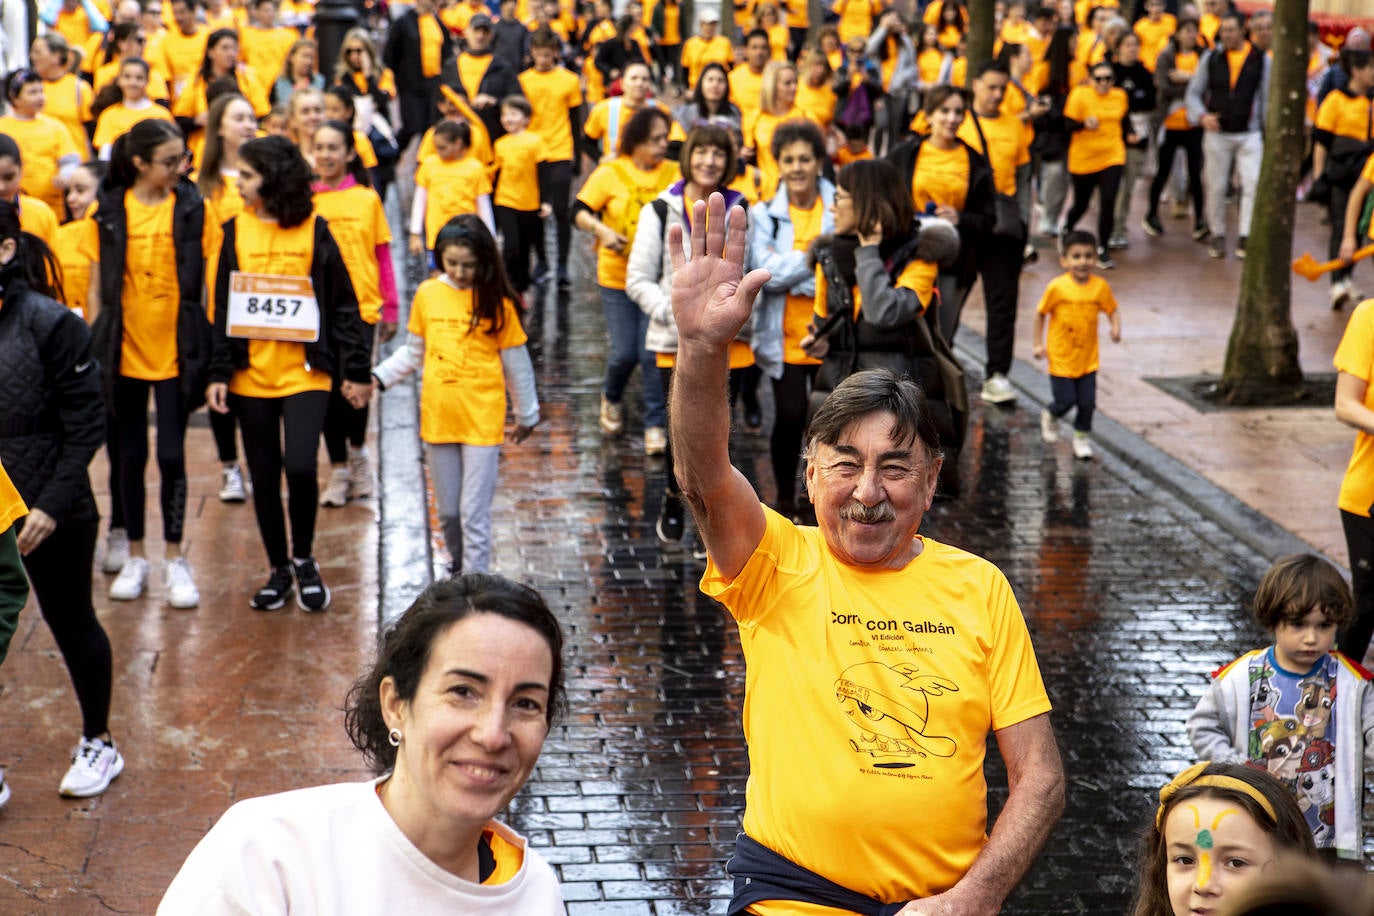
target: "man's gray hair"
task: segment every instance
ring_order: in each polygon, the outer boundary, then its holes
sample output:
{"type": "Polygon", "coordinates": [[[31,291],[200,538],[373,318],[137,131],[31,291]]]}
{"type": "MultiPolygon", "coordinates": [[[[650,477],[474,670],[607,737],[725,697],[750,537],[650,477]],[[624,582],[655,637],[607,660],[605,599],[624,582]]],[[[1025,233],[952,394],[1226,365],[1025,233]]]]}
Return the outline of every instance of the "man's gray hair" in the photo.
{"type": "Polygon", "coordinates": [[[931,458],[942,458],[937,429],[928,407],[926,398],[919,384],[906,375],[899,376],[890,369],[878,368],[859,371],[851,375],[832,391],[817,411],[809,426],[806,454],[812,457],[817,443],[835,446],[848,426],[871,414],[885,412],[895,417],[890,434],[894,441],[903,444],[920,440],[931,458]]]}

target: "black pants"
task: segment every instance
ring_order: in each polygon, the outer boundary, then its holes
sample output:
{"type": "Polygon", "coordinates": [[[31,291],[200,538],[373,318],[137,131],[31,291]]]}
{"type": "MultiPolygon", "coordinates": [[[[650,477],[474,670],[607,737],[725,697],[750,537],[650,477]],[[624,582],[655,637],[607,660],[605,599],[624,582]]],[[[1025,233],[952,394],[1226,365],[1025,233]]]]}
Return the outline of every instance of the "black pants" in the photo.
{"type": "MultiPolygon", "coordinates": [[[[59,522],[54,532],[22,560],[40,610],[62,654],[81,709],[83,737],[94,738],[107,732],[112,684],[112,654],[109,640],[96,615],[92,602],[92,569],[97,537],[98,519],[59,522]]],[[[16,531],[22,530],[22,521],[16,525],[16,531]]]]}
{"type": "Polygon", "coordinates": [[[245,454],[253,486],[253,502],[261,538],[271,566],[278,567],[288,564],[286,523],[281,504],[281,477],[284,469],[287,483],[292,555],[301,560],[312,556],[318,497],[316,458],[330,395],[328,391],[309,391],[278,398],[260,398],[230,395],[231,407],[241,419],[245,454]]]}
{"type": "Polygon", "coordinates": [[[1073,202],[1064,224],[1065,231],[1073,230],[1086,211],[1093,191],[1098,190],[1098,215],[1097,246],[1105,246],[1113,228],[1115,202],[1124,168],[1118,165],[1084,175],[1070,173],[1073,190],[1073,202]]]}
{"type": "Polygon", "coordinates": [[[531,282],[530,265],[530,255],[533,251],[543,261],[543,226],[538,210],[526,211],[497,205],[494,209],[495,224],[502,236],[502,253],[506,271],[515,289],[522,294],[528,290],[531,282]]]}
{"type": "Polygon", "coordinates": [[[685,76],[682,72],[681,61],[681,55],[682,43],[670,44],[659,43],[656,47],[659,59],[660,73],[666,72],[668,68],[672,69],[674,85],[682,92],[685,88],[685,76]]]}
{"type": "MultiPolygon", "coordinates": [[[[1333,260],[1338,259],[1343,234],[1347,207],[1353,186],[1332,183],[1328,210],[1330,226],[1329,258],[1333,260]]],[[[1330,282],[1334,284],[1348,279],[1353,271],[1353,264],[1338,268],[1330,273],[1330,282]]]]}
{"type": "Polygon", "coordinates": [[[219,459],[221,463],[226,465],[236,463],[238,459],[237,444],[237,420],[232,410],[228,413],[223,414],[213,411],[209,411],[209,420],[219,459]]]}
{"type": "Polygon", "coordinates": [[[107,427],[105,445],[107,456],[107,478],[111,507],[109,525],[110,530],[125,528],[126,523],[123,498],[120,481],[119,438],[117,425],[112,414],[107,414],[107,427]]]}
{"type": "Polygon", "coordinates": [[[329,460],[334,466],[347,462],[347,445],[361,449],[365,444],[369,409],[367,405],[361,408],[353,408],[342,395],[337,385],[331,392],[323,426],[323,435],[329,460]]]}
{"type": "Polygon", "coordinates": [[[1355,619],[1339,636],[1338,649],[1357,662],[1361,662],[1374,632],[1374,519],[1341,510],[1340,514],[1347,544],[1354,599],[1355,619]]]}
{"type": "Polygon", "coordinates": [[[805,431],[810,390],[818,369],[818,365],[802,365],[784,364],[782,377],[774,381],[775,421],[770,440],[770,453],[780,504],[795,502],[797,469],[801,454],[802,438],[805,431]]]}
{"type": "Polygon", "coordinates": [[[423,81],[419,90],[398,94],[398,106],[402,125],[396,134],[398,148],[403,156],[411,139],[424,133],[431,124],[437,112],[436,107],[440,81],[437,76],[423,81]]]}
{"type": "Polygon", "coordinates": [[[143,541],[145,534],[145,473],[149,455],[148,434],[148,396],[151,389],[156,409],[156,454],[161,480],[160,494],[164,540],[169,544],[179,544],[182,539],[187,495],[184,449],[186,422],[179,378],[151,382],[119,376],[114,385],[114,414],[118,443],[119,483],[123,504],[125,526],[130,541],[143,541]]]}
{"type": "MultiPolygon", "coordinates": [[[[542,183],[541,194],[551,205],[556,228],[557,252],[557,265],[560,271],[566,270],[569,252],[571,219],[569,215],[572,178],[572,160],[543,163],[540,173],[542,183]]],[[[539,253],[539,261],[544,261],[544,251],[542,246],[539,253]]]]}
{"type": "Polygon", "coordinates": [[[801,52],[805,45],[808,33],[808,28],[803,28],[789,27],[789,36],[788,59],[794,62],[798,60],[801,52]]]}
{"type": "MultiPolygon", "coordinates": [[[[664,453],[666,472],[665,490],[669,495],[680,496],[681,488],[674,472],[671,436],[669,436],[668,443],[664,453]]],[[[752,367],[737,369],[730,369],[728,379],[729,403],[733,406],[739,393],[744,376],[752,367]]],[[[666,399],[671,399],[671,387],[673,367],[659,367],[658,371],[666,399]]]]}
{"type": "Polygon", "coordinates": [[[1070,409],[1076,409],[1073,425],[1076,432],[1090,433],[1093,415],[1095,410],[1096,382],[1096,372],[1089,372],[1082,376],[1073,378],[1050,375],[1052,400],[1047,409],[1056,418],[1065,416],[1070,409]]]}
{"type": "Polygon", "coordinates": [[[1166,130],[1159,149],[1157,171],[1151,183],[1148,214],[1156,217],[1160,198],[1170,178],[1177,152],[1180,148],[1185,152],[1189,191],[1193,206],[1195,225],[1202,225],[1204,218],[1204,201],[1202,185],[1203,154],[1202,147],[1203,131],[1199,128],[1184,130],[1166,130]]]}
{"type": "Polygon", "coordinates": [[[1025,239],[989,235],[978,250],[978,269],[983,283],[986,317],[987,376],[1009,373],[1013,358],[1016,319],[1019,301],[1019,278],[1021,271],[1025,239]]]}

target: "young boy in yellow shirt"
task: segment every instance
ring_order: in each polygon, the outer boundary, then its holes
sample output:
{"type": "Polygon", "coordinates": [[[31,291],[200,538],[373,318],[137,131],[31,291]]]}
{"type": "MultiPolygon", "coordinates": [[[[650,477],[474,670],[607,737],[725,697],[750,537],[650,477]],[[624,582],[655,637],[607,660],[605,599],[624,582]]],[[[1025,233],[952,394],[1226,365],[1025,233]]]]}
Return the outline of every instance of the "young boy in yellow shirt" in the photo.
{"type": "Polygon", "coordinates": [[[1039,360],[1048,354],[1052,401],[1041,413],[1041,432],[1043,441],[1049,444],[1059,441],[1058,419],[1075,407],[1073,453],[1076,458],[1087,460],[1093,457],[1090,435],[1096,396],[1096,373],[1099,365],[1098,334],[1099,315],[1104,313],[1109,317],[1111,341],[1120,343],[1121,330],[1116,301],[1107,282],[1094,274],[1097,258],[1097,240],[1091,232],[1073,231],[1066,235],[1060,262],[1066,271],[1048,285],[1038,305],[1034,333],[1034,357],[1039,360]]]}
{"type": "MultiPolygon", "coordinates": [[[[424,161],[418,169],[410,222],[409,250],[413,256],[432,251],[439,229],[450,219],[460,214],[477,214],[495,235],[495,225],[491,202],[491,184],[486,168],[474,158],[466,155],[471,143],[471,129],[467,123],[444,120],[433,128],[435,156],[424,161]]],[[[431,261],[431,269],[438,269],[431,261]]]]}
{"type": "Polygon", "coordinates": [[[532,106],[523,95],[511,95],[501,101],[500,122],[506,133],[494,143],[494,214],[502,239],[502,251],[507,273],[515,289],[523,295],[531,284],[529,261],[531,252],[542,257],[544,240],[542,220],[553,211],[541,192],[540,171],[548,156],[543,139],[527,129],[532,116],[532,106]]]}

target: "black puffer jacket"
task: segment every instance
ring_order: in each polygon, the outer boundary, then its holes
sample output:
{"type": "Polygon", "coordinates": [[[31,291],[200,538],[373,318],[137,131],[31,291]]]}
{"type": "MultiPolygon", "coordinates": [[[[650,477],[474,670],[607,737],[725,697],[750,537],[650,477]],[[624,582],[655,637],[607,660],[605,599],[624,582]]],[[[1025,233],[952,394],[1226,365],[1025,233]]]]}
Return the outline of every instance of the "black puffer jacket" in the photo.
{"type": "Polygon", "coordinates": [[[3,302],[0,312],[0,418],[0,460],[28,506],[50,515],[57,523],[96,519],[98,514],[87,471],[88,464],[104,440],[106,424],[98,364],[91,354],[91,335],[84,322],[63,305],[28,288],[12,269],[0,271],[3,302]]]}
{"type": "MultiPolygon", "coordinates": [[[[202,241],[207,208],[198,187],[183,177],[174,190],[172,229],[180,301],[176,335],[178,370],[183,407],[188,414],[204,403],[205,373],[211,354],[210,326],[203,302],[205,287],[205,254],[202,241]]],[[[127,241],[127,221],[124,205],[125,187],[112,185],[106,180],[98,189],[95,219],[99,236],[101,310],[92,328],[94,350],[101,363],[103,388],[107,405],[113,405],[113,384],[120,371],[123,342],[123,290],[127,241]]]]}

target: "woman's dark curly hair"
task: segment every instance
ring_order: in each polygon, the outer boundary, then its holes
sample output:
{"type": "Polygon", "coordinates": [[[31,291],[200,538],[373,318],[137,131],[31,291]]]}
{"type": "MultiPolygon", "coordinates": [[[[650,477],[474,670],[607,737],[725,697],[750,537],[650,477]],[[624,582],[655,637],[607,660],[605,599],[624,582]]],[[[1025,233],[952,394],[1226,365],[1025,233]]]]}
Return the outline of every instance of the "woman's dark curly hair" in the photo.
{"type": "Polygon", "coordinates": [[[562,654],[563,636],[560,625],[537,590],[495,575],[474,573],[431,584],[382,635],[375,664],[350,688],[345,707],[345,723],[350,739],[378,775],[394,767],[397,750],[388,740],[388,729],[381,706],[381,684],[390,677],[399,700],[412,702],[428,664],[432,647],[453,625],[476,613],[493,614],[529,627],[548,644],[552,658],[548,701],[545,709],[546,721],[551,727],[564,714],[566,702],[562,654]]]}
{"type": "Polygon", "coordinates": [[[522,299],[509,279],[499,247],[483,220],[474,214],[461,214],[450,219],[437,233],[433,249],[434,262],[442,271],[444,251],[450,247],[465,247],[471,252],[476,262],[476,271],[473,287],[473,311],[469,331],[475,330],[482,321],[487,323],[486,332],[495,335],[500,334],[504,327],[506,312],[504,304],[506,299],[518,304],[522,299]]]}
{"type": "Polygon", "coordinates": [[[312,170],[297,147],[284,137],[270,136],[251,140],[241,146],[239,153],[240,159],[261,175],[262,180],[258,193],[262,209],[276,218],[281,228],[292,228],[300,225],[313,213],[312,170]]]}

